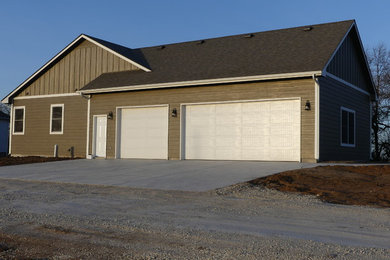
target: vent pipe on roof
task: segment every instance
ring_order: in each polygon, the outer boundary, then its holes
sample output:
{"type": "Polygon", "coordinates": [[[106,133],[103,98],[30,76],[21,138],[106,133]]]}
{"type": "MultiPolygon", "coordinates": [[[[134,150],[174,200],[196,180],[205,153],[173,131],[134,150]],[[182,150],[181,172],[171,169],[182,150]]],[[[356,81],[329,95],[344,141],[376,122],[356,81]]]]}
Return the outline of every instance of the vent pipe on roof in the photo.
{"type": "Polygon", "coordinates": [[[310,31],[314,28],[311,26],[307,27],[306,27],[302,30],[305,31],[310,31]]]}
{"type": "Polygon", "coordinates": [[[248,34],[243,37],[245,38],[250,38],[254,37],[254,34],[248,34]]]}

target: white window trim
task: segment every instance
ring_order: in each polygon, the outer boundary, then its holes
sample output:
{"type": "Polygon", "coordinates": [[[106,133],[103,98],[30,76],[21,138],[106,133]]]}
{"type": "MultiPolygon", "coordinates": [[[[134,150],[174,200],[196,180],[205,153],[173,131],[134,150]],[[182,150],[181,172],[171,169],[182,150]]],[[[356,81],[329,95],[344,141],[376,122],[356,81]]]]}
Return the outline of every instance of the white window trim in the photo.
{"type": "Polygon", "coordinates": [[[352,148],[356,147],[356,111],[342,106],[340,108],[340,145],[343,147],[352,147],[352,148]],[[354,144],[347,144],[342,142],[342,112],[344,111],[349,112],[354,114],[354,144]]]}
{"type": "Polygon", "coordinates": [[[12,127],[12,131],[13,135],[24,135],[25,131],[26,124],[25,123],[25,115],[26,117],[25,113],[26,111],[25,106],[14,106],[13,108],[12,115],[13,113],[12,127]],[[18,109],[23,109],[23,131],[21,132],[15,132],[15,126],[14,128],[15,120],[15,110],[18,109]]]}
{"type": "Polygon", "coordinates": [[[51,104],[50,109],[50,124],[49,133],[52,134],[63,134],[64,126],[64,104],[51,104]],[[56,107],[62,107],[62,118],[61,131],[52,131],[52,120],[53,108],[56,107]]]}

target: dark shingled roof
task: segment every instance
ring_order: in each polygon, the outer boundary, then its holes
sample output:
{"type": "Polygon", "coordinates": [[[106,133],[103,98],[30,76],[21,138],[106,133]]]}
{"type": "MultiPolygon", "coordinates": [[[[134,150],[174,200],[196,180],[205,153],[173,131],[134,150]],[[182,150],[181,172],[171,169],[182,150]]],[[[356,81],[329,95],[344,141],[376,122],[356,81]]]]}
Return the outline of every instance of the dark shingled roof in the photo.
{"type": "Polygon", "coordinates": [[[100,89],[105,88],[149,84],[211,79],[250,76],[300,72],[319,71],[323,70],[326,64],[354,22],[353,20],[285,29],[246,34],[173,44],[168,45],[135,49],[131,49],[92,37],[96,41],[148,68],[152,72],[138,71],[130,71],[109,73],[103,74],[85,86],[82,90],[100,89]]]}

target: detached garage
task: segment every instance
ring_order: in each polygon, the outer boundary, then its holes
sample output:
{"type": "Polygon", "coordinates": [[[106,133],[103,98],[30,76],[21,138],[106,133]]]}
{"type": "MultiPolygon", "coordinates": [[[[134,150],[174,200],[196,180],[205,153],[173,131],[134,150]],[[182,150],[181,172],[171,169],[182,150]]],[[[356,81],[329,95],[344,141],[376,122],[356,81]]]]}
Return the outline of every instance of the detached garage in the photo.
{"type": "Polygon", "coordinates": [[[300,99],[295,99],[291,100],[276,100],[233,102],[200,104],[190,104],[182,106],[182,159],[234,160],[254,160],[277,161],[300,161],[300,99]]]}

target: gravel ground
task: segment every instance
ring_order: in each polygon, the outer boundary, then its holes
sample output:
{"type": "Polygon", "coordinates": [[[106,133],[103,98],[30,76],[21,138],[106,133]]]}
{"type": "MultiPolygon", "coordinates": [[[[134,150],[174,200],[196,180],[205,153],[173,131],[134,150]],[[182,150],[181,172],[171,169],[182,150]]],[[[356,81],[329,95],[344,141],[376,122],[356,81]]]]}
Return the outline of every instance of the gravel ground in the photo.
{"type": "Polygon", "coordinates": [[[107,186],[67,184],[0,179],[0,259],[36,259],[40,258],[55,259],[189,259],[372,259],[390,259],[390,210],[365,207],[336,205],[324,203],[311,196],[294,195],[245,184],[240,184],[210,192],[187,192],[154,190],[107,186]]]}

